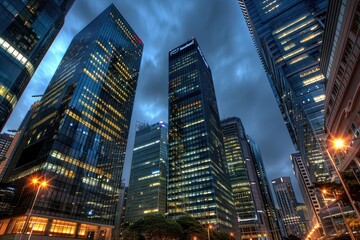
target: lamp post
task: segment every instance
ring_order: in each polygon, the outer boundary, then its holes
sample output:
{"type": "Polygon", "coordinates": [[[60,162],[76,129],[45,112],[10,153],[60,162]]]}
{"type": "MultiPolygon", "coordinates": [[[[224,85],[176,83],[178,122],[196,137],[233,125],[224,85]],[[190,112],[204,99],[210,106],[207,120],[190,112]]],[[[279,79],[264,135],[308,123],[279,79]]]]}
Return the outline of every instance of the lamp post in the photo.
{"type": "MultiPolygon", "coordinates": [[[[325,150],[333,166],[336,173],[337,174],[343,188],[350,202],[352,207],[354,210],[356,214],[358,219],[360,220],[360,214],[352,199],[352,198],[342,177],[332,156],[326,147],[325,146],[325,150]]],[[[345,147],[344,141],[340,139],[335,139],[334,142],[334,146],[337,150],[338,149],[345,147]]]]}
{"type": "MultiPolygon", "coordinates": [[[[32,181],[34,185],[38,184],[37,191],[35,196],[31,207],[28,215],[25,222],[21,233],[20,238],[19,240],[22,240],[22,238],[26,231],[27,226],[28,227],[31,216],[33,209],[38,197],[40,190],[43,186],[44,189],[47,185],[47,183],[46,181],[38,182],[40,181],[36,178],[32,179],[32,181]]],[[[30,233],[28,239],[32,238],[31,237],[31,234],[30,233]]],[[[34,226],[33,224],[32,228],[34,226]]],[[[32,231],[31,232],[32,234],[32,231]]]]}
{"type": "Polygon", "coordinates": [[[207,228],[208,232],[208,240],[210,240],[210,229],[212,229],[212,225],[210,223],[208,226],[208,230],[207,228]]]}

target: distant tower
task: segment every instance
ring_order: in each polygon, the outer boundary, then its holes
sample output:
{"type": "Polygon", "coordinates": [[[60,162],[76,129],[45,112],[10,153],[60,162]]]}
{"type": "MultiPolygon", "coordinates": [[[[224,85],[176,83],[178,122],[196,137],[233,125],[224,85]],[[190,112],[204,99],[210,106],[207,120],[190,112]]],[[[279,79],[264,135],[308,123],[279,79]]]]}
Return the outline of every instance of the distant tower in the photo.
{"type": "Polygon", "coordinates": [[[18,151],[24,147],[25,145],[25,141],[22,142],[22,145],[20,145],[20,140],[24,134],[24,132],[27,128],[31,118],[35,113],[39,105],[39,101],[36,101],[36,102],[32,104],[29,110],[25,116],[16,132],[16,133],[10,146],[6,154],[4,159],[1,161],[0,159],[0,181],[7,176],[12,173],[13,168],[15,167],[16,163],[15,161],[11,161],[15,152],[15,150],[18,151]]]}
{"type": "Polygon", "coordinates": [[[297,208],[298,204],[296,198],[295,193],[292,186],[291,181],[289,177],[283,177],[272,180],[272,184],[274,189],[277,201],[280,207],[280,213],[287,235],[294,235],[298,237],[303,237],[305,233],[302,227],[305,224],[300,221],[300,217],[297,212],[297,208]]]}
{"type": "Polygon", "coordinates": [[[3,134],[0,134],[0,180],[1,180],[3,175],[4,175],[6,169],[8,157],[9,153],[8,155],[9,150],[11,151],[12,148],[11,147],[14,140],[15,135],[5,133],[1,133],[3,134]]]}
{"type": "Polygon", "coordinates": [[[12,1],[6,0],[0,0],[0,63],[0,131],[3,127],[41,61],[57,35],[64,23],[65,16],[75,0],[28,0],[24,1],[16,0],[12,1]]]}
{"type": "Polygon", "coordinates": [[[12,142],[14,139],[14,135],[5,133],[1,133],[3,134],[0,134],[0,162],[5,158],[6,154],[8,151],[12,142]]]}
{"type": "Polygon", "coordinates": [[[258,238],[260,236],[270,239],[280,239],[278,224],[277,224],[274,205],[269,187],[265,170],[262,161],[260,152],[256,145],[246,134],[242,123],[240,119],[236,117],[232,117],[226,119],[221,122],[224,137],[224,141],[227,164],[231,182],[240,234],[243,238],[250,239],[258,238]]]}
{"type": "Polygon", "coordinates": [[[294,172],[300,187],[300,190],[302,194],[307,210],[305,213],[306,217],[310,222],[306,222],[308,229],[312,229],[315,226],[321,224],[321,219],[317,216],[322,206],[314,184],[310,180],[310,175],[302,158],[299,153],[295,153],[290,155],[293,167],[294,172]]]}
{"type": "Polygon", "coordinates": [[[223,231],[231,231],[234,226],[234,211],[230,185],[225,165],[226,163],[219,116],[211,71],[196,40],[192,39],[169,52],[169,167],[168,210],[169,216],[174,218],[181,215],[188,214],[197,219],[200,223],[205,225],[212,224],[214,228],[219,228],[223,231]]]}
{"type": "Polygon", "coordinates": [[[125,221],[127,223],[132,223],[138,220],[147,214],[156,213],[165,214],[166,210],[167,167],[168,163],[168,125],[161,121],[152,125],[144,124],[139,126],[135,136],[135,140],[130,177],[128,195],[127,197],[128,201],[126,206],[125,221]]]}
{"type": "Polygon", "coordinates": [[[274,201],[271,191],[270,185],[268,179],[260,150],[258,146],[252,138],[248,134],[247,136],[248,142],[250,146],[253,156],[254,160],[253,162],[255,167],[256,173],[259,183],[260,192],[262,197],[268,221],[270,222],[269,225],[272,237],[275,239],[281,239],[281,234],[279,224],[274,201]]]}
{"type": "MultiPolygon", "coordinates": [[[[7,180],[22,186],[29,183],[31,178],[36,177],[50,181],[51,186],[42,190],[34,206],[31,219],[25,227],[25,233],[30,233],[32,226],[39,226],[32,234],[44,235],[48,238],[54,237],[100,239],[111,239],[112,231],[118,209],[120,187],[127,140],[143,47],[142,42],[113,4],[111,5],[97,17],[79,33],[75,36],[54,75],[21,141],[25,141],[25,146],[14,154],[15,167],[7,180]]],[[[6,234],[20,233],[36,192],[32,187],[26,187],[11,221],[17,227],[8,229],[6,234]]]]}

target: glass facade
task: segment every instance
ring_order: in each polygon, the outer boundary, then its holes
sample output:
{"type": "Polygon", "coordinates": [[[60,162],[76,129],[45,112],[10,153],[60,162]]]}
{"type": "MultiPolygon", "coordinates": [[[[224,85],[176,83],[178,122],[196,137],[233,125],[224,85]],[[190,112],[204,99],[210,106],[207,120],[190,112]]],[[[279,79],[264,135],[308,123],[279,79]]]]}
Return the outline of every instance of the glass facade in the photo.
{"type": "Polygon", "coordinates": [[[265,209],[264,215],[265,214],[269,222],[266,222],[268,228],[271,235],[273,239],[281,239],[281,235],[278,220],[278,215],[277,217],[275,206],[266,172],[261,153],[259,147],[251,137],[247,135],[248,142],[254,159],[253,163],[254,163],[256,173],[259,184],[260,191],[263,201],[265,209]]]}
{"type": "MultiPolygon", "coordinates": [[[[109,229],[102,229],[85,233],[89,226],[77,223],[82,222],[97,224],[103,226],[113,226],[117,208],[126,146],[143,46],[142,42],[119,12],[114,5],[110,5],[107,9],[75,36],[54,75],[21,141],[25,142],[25,146],[17,151],[13,159],[17,164],[9,181],[29,183],[30,177],[37,176],[50,181],[48,189],[43,190],[42,197],[37,199],[33,212],[37,216],[42,216],[49,219],[43,234],[52,236],[75,237],[80,234],[102,236],[110,237],[109,229]]],[[[25,192],[16,210],[16,214],[24,214],[29,207],[34,195],[34,190],[25,192]]],[[[22,219],[17,219],[18,224],[23,224],[22,219]]]]}
{"type": "Polygon", "coordinates": [[[294,235],[301,238],[307,233],[304,230],[304,223],[300,221],[300,217],[298,214],[296,209],[298,204],[296,198],[291,182],[290,177],[283,177],[272,180],[272,182],[275,193],[276,198],[280,208],[280,214],[282,221],[284,225],[287,236],[294,235]]]}
{"type": "Polygon", "coordinates": [[[283,118],[296,149],[301,155],[308,169],[312,183],[327,181],[329,176],[328,166],[322,152],[322,147],[319,141],[324,135],[324,103],[325,97],[324,90],[325,78],[320,71],[320,49],[322,41],[327,4],[326,0],[305,1],[295,0],[238,0],[254,42],[278,104],[283,118]]]}
{"type": "Polygon", "coordinates": [[[318,214],[322,206],[320,205],[321,201],[320,197],[317,193],[317,191],[314,185],[310,180],[309,174],[307,168],[302,159],[301,155],[299,153],[291,154],[291,159],[294,173],[298,181],[299,185],[301,191],[303,196],[304,202],[308,210],[306,213],[306,218],[310,220],[307,224],[308,229],[311,229],[312,227],[321,223],[320,219],[318,218],[318,214]]]}
{"type": "Polygon", "coordinates": [[[144,124],[140,125],[136,133],[133,154],[129,185],[128,196],[127,195],[128,202],[126,209],[125,221],[128,223],[135,222],[147,214],[156,213],[165,214],[166,210],[167,167],[168,165],[168,126],[162,120],[160,122],[152,125],[144,124]]]}
{"type": "Polygon", "coordinates": [[[236,117],[232,117],[226,119],[221,122],[222,129],[224,137],[224,143],[228,170],[230,178],[236,210],[237,218],[239,225],[239,231],[241,235],[241,239],[280,239],[275,213],[274,205],[268,183],[260,152],[255,143],[245,134],[245,130],[240,119],[236,117]]]}
{"type": "Polygon", "coordinates": [[[169,56],[169,165],[168,212],[169,216],[174,218],[181,215],[188,214],[194,217],[202,224],[206,225],[211,224],[222,231],[231,231],[235,219],[233,205],[225,158],[222,133],[211,71],[196,40],[192,39],[182,45],[170,51],[169,56]]]}
{"type": "Polygon", "coordinates": [[[0,129],[2,129],[20,97],[48,49],[63,25],[65,16],[75,0],[0,0],[0,61],[2,64],[0,66],[0,129]]]}

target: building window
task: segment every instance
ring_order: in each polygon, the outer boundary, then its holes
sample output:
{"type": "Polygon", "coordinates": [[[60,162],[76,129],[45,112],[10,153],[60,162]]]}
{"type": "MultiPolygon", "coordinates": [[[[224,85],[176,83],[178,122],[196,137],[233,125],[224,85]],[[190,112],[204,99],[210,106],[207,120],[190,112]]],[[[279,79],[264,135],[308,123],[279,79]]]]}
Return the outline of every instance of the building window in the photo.
{"type": "MultiPolygon", "coordinates": [[[[356,35],[359,31],[360,27],[360,13],[358,12],[356,12],[352,25],[351,31],[353,31],[356,35]]],[[[358,6],[358,10],[360,6],[360,5],[359,3],[358,6]]]]}
{"type": "Polygon", "coordinates": [[[50,229],[49,234],[51,236],[71,237],[75,237],[76,223],[69,222],[57,220],[53,220],[53,222],[50,229]]]}

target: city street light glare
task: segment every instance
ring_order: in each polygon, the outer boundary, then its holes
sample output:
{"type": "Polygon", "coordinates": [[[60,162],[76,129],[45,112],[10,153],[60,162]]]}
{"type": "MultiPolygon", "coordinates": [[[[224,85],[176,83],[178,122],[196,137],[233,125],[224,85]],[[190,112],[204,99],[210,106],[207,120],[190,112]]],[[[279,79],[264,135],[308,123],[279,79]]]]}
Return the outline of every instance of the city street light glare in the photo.
{"type": "Polygon", "coordinates": [[[339,138],[337,140],[336,138],[333,142],[333,145],[335,149],[344,149],[345,147],[345,141],[343,139],[339,138]]]}
{"type": "Polygon", "coordinates": [[[48,185],[47,181],[44,180],[40,182],[38,178],[33,178],[32,181],[32,183],[36,185],[39,184],[39,186],[44,187],[46,187],[48,185]]]}

